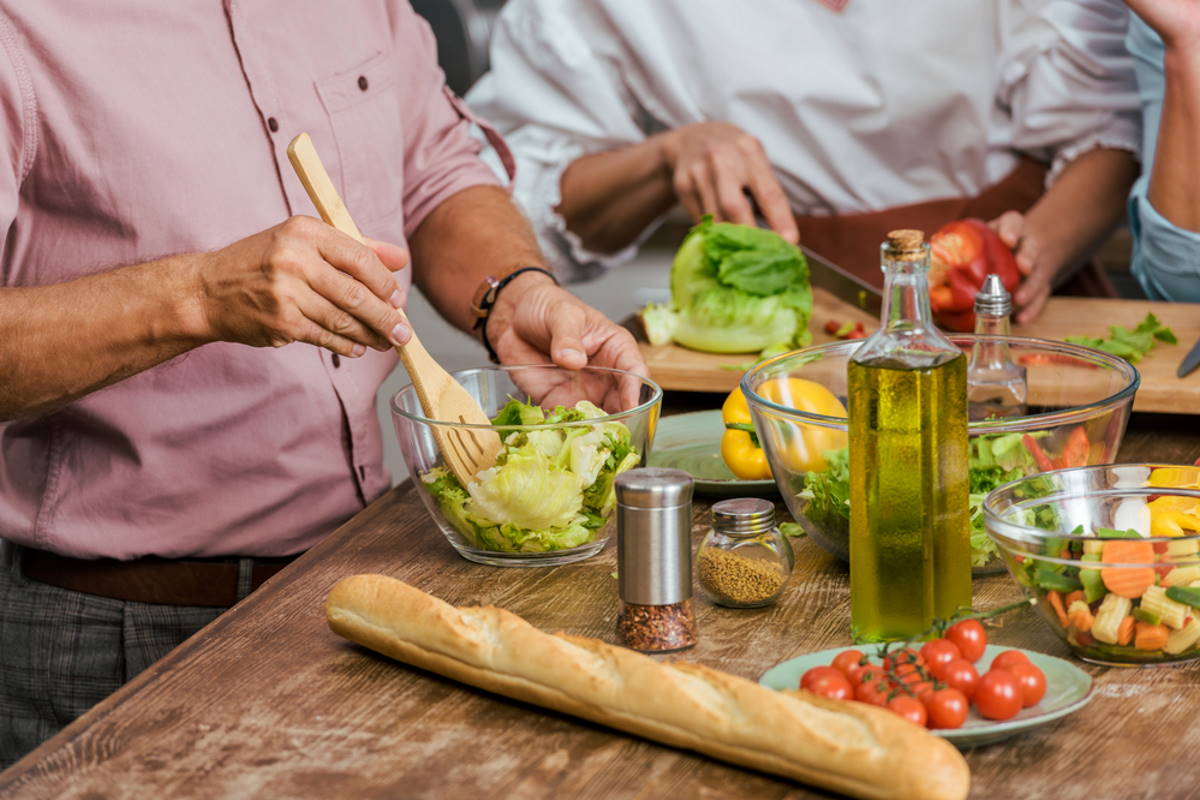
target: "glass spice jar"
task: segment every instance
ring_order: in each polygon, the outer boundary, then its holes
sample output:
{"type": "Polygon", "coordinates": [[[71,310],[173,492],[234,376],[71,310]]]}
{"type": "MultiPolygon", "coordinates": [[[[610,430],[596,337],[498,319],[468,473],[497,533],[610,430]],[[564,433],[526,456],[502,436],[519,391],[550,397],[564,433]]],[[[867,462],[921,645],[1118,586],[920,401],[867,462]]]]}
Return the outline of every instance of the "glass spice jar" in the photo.
{"type": "Polygon", "coordinates": [[[622,473],[615,481],[617,508],[618,581],[621,604],[617,619],[617,636],[622,645],[644,652],[667,652],[691,647],[698,641],[692,598],[691,521],[692,477],[681,470],[657,468],[639,468],[622,473]]]}
{"type": "Polygon", "coordinates": [[[736,608],[761,607],[775,602],[783,593],[794,564],[794,554],[789,541],[776,525],[774,504],[762,498],[740,498],[720,501],[712,505],[712,526],[697,551],[697,574],[700,586],[710,600],[719,605],[736,608]]]}

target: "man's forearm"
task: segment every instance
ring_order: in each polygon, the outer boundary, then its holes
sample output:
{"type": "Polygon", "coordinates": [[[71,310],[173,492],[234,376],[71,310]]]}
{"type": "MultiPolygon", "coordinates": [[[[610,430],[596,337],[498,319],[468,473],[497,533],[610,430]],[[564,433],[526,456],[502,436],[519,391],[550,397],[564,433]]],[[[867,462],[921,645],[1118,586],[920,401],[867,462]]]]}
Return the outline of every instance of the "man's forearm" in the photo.
{"type": "Polygon", "coordinates": [[[1200,184],[1194,178],[1200,167],[1200,53],[1185,47],[1169,48],[1164,59],[1165,87],[1160,125],[1148,192],[1149,200],[1159,214],[1178,227],[1192,231],[1200,231],[1200,184]]]}
{"type": "Polygon", "coordinates": [[[584,246],[596,252],[614,253],[630,245],[655,220],[672,208],[677,201],[672,182],[673,176],[664,153],[667,134],[658,134],[634,145],[581,157],[568,166],[561,176],[561,201],[556,210],[564,219],[569,230],[579,236],[584,246]]]}
{"type": "Polygon", "coordinates": [[[1138,170],[1134,155],[1124,150],[1097,148],[1081,155],[1067,166],[1054,184],[1030,210],[1026,216],[1026,231],[1038,240],[1038,259],[1055,265],[1056,274],[1062,278],[1069,269],[1083,262],[1123,216],[1127,197],[1138,170]]]}
{"type": "Polygon", "coordinates": [[[192,256],[173,256],[153,262],[116,269],[55,285],[0,289],[0,373],[6,377],[0,384],[0,421],[40,414],[174,357],[202,343],[196,309],[187,284],[192,275],[192,256]]]}
{"type": "Polygon", "coordinates": [[[453,195],[430,212],[410,238],[415,282],[438,311],[455,326],[469,332],[475,322],[470,306],[474,290],[486,277],[503,275],[520,266],[541,266],[543,259],[529,224],[502,188],[488,186],[469,187],[453,195]]]}

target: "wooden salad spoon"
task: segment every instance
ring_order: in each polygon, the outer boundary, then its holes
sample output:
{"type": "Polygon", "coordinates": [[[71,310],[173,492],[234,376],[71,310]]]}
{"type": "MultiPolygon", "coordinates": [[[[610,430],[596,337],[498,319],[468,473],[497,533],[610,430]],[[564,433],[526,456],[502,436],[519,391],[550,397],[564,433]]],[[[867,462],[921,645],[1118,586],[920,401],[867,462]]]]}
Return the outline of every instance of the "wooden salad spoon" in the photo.
{"type": "MultiPolygon", "coordinates": [[[[429,354],[414,332],[406,345],[396,348],[413,385],[425,416],[432,421],[486,425],[491,425],[490,419],[473,396],[429,354]]],[[[288,156],[311,200],[325,222],[363,244],[363,238],[326,171],[307,133],[301,133],[289,143],[288,156]]],[[[494,465],[502,446],[499,434],[493,429],[455,427],[434,422],[430,426],[437,444],[449,469],[464,487],[474,480],[477,473],[494,465]]],[[[404,321],[409,322],[403,311],[399,311],[404,321]]]]}

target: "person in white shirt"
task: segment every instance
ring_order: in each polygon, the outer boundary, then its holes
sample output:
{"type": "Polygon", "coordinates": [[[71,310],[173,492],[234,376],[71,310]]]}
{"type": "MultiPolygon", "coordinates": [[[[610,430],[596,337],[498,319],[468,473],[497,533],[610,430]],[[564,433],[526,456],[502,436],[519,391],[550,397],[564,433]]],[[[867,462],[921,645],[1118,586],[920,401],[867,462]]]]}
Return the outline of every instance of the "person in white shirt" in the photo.
{"type": "Polygon", "coordinates": [[[696,0],[510,0],[498,19],[491,50],[491,71],[469,92],[469,104],[499,127],[518,158],[515,190],[562,278],[583,281],[627,260],[677,202],[691,214],[752,223],[757,213],[766,224],[878,283],[878,244],[893,226],[933,229],[954,218],[978,215],[994,222],[1028,276],[1016,294],[1020,320],[1035,317],[1052,287],[1068,277],[1119,219],[1137,170],[1138,102],[1131,62],[1123,44],[1127,15],[1103,0],[967,0],[909,3],[864,0],[756,0],[752,3],[696,0]]]}

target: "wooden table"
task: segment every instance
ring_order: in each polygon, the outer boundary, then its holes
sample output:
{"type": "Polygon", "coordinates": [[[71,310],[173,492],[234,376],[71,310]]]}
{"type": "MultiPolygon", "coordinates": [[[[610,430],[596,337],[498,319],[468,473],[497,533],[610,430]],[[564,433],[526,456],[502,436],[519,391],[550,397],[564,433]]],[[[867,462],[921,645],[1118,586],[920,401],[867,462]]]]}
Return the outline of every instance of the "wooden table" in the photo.
{"type": "MultiPolygon", "coordinates": [[[[361,571],[391,574],[456,604],[491,603],[509,608],[540,627],[611,639],[617,603],[613,545],[586,563],[552,569],[501,569],[474,565],[458,557],[432,525],[409,483],[388,493],[251,596],[0,776],[0,798],[232,798],[255,797],[505,798],[812,797],[822,793],[475,690],[388,660],[336,637],[325,626],[321,602],[340,577],[361,571]]],[[[997,745],[969,752],[974,797],[1165,798],[1196,796],[1200,745],[1200,664],[1153,669],[1108,669],[1083,665],[1096,679],[1094,700],[1074,715],[997,745]]],[[[777,607],[739,612],[698,603],[701,643],[683,657],[755,679],[771,665],[806,652],[849,643],[847,569],[807,540],[798,540],[794,581],[777,607]]],[[[1123,460],[1193,461],[1200,453],[1200,428],[1194,417],[1142,416],[1134,417],[1120,454],[1123,460]]],[[[992,641],[1068,657],[1067,651],[1031,611],[1010,615],[991,633],[992,641]]],[[[1002,574],[976,581],[976,607],[990,608],[1019,598],[1015,585],[1002,574]]],[[[695,535],[702,534],[704,505],[698,503],[695,535]]]]}

